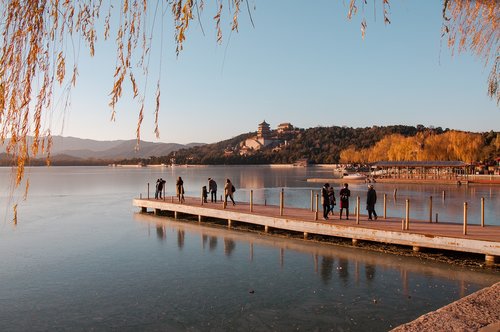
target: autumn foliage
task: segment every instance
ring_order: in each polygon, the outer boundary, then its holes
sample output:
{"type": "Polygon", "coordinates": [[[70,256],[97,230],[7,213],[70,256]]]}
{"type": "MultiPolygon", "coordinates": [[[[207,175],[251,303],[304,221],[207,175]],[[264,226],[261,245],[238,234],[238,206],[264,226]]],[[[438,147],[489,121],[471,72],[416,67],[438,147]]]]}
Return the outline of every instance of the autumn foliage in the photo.
{"type": "MultiPolygon", "coordinates": [[[[483,137],[481,134],[456,131],[452,130],[442,134],[438,134],[421,132],[414,136],[406,137],[399,134],[393,134],[385,137],[375,144],[373,147],[359,150],[351,147],[342,151],[340,155],[340,161],[344,163],[361,163],[381,161],[419,161],[438,160],[442,161],[457,160],[468,162],[475,162],[480,160],[480,154],[484,147],[483,137]]],[[[497,134],[496,144],[500,144],[500,136],[497,134]]]]}

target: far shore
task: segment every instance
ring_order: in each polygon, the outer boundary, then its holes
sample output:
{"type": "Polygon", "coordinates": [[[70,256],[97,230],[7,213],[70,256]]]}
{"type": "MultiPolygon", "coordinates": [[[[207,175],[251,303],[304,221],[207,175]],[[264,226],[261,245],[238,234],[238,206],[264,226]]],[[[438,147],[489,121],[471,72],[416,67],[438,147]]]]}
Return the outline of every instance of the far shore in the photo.
{"type": "MultiPolygon", "coordinates": [[[[500,176],[496,175],[488,176],[490,178],[484,179],[470,179],[466,181],[462,180],[438,179],[412,179],[390,178],[376,178],[375,181],[369,182],[374,184],[379,183],[408,184],[431,184],[454,185],[454,186],[461,185],[481,184],[492,185],[500,185],[500,176]]],[[[321,183],[369,183],[368,181],[362,180],[339,178],[308,178],[306,182],[321,183]]]]}

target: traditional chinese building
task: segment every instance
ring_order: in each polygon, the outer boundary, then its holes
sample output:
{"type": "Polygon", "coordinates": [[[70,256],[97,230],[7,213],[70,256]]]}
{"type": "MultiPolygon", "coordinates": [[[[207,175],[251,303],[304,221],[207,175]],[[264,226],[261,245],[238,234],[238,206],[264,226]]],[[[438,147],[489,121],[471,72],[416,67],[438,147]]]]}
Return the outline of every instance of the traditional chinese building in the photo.
{"type": "Polygon", "coordinates": [[[293,130],[295,128],[289,123],[280,123],[277,128],[277,132],[281,134],[282,133],[288,132],[293,130]]]}
{"type": "Polygon", "coordinates": [[[271,137],[271,133],[270,126],[265,120],[263,122],[258,125],[258,129],[257,136],[259,138],[265,138],[263,139],[269,138],[271,137]]]}

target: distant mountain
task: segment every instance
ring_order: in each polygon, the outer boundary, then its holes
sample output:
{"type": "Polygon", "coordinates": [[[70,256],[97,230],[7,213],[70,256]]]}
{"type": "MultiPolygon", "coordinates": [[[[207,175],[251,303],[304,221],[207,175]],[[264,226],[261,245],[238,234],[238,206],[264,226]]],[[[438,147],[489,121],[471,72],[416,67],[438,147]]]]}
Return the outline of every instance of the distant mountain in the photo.
{"type": "MultiPolygon", "coordinates": [[[[102,141],[87,139],[82,139],[73,137],[53,136],[52,141],[51,153],[52,159],[57,158],[61,155],[65,158],[88,159],[120,160],[125,159],[157,157],[167,155],[180,149],[204,145],[203,143],[191,143],[187,144],[169,143],[158,143],[142,141],[137,146],[137,139],[127,140],[102,141]]],[[[0,153],[5,152],[5,147],[8,143],[7,141],[4,146],[0,146],[0,153]]]]}

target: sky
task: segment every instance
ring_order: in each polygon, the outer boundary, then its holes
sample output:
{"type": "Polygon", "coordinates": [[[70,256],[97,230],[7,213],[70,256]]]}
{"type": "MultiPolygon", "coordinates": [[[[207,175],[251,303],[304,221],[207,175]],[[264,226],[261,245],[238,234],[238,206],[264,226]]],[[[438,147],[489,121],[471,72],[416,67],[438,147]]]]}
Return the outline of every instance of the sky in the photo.
{"type": "MultiPolygon", "coordinates": [[[[372,2],[352,20],[347,19],[347,1],[250,0],[253,27],[245,7],[240,14],[239,31],[230,33],[228,20],[223,22],[223,44],[217,45],[215,27],[212,18],[216,11],[209,3],[200,18],[202,25],[192,21],[182,53],[176,57],[171,17],[167,14],[160,23],[156,22],[148,78],[140,80],[139,85],[146,88],[146,105],[140,138],[150,142],[213,143],[255,130],[264,119],[273,128],[286,121],[299,128],[323,126],[369,127],[401,124],[430,126],[478,132],[500,130],[500,108],[487,95],[487,81],[489,69],[482,60],[467,53],[452,55],[441,35],[441,1],[391,1],[390,14],[391,24],[385,26],[379,1],[375,9],[372,2]],[[161,80],[160,139],[154,136],[155,87],[158,76],[161,80]],[[360,21],[364,14],[368,25],[365,39],[361,38],[360,21]]],[[[111,121],[109,104],[116,58],[113,43],[103,42],[101,38],[96,47],[96,56],[90,59],[82,49],[78,60],[79,74],[77,85],[72,91],[70,107],[63,113],[55,115],[51,118],[52,134],[101,140],[135,139],[139,105],[132,97],[128,87],[116,108],[116,121],[111,121]]]]}

